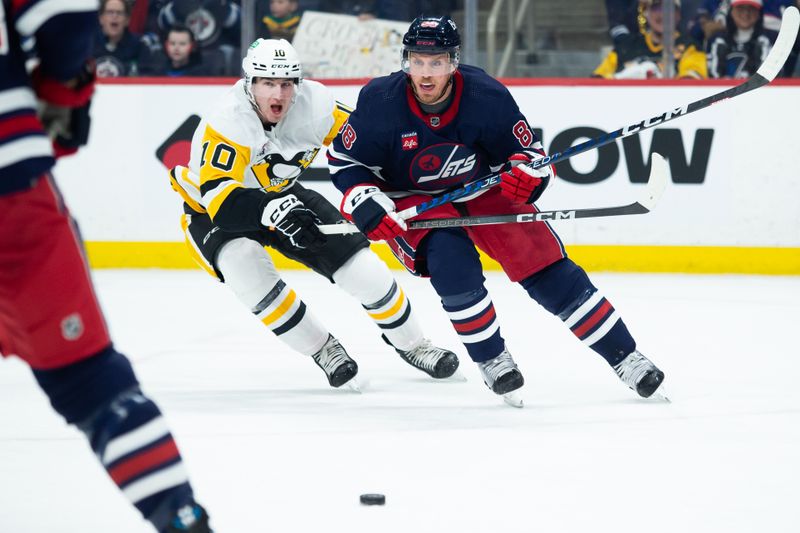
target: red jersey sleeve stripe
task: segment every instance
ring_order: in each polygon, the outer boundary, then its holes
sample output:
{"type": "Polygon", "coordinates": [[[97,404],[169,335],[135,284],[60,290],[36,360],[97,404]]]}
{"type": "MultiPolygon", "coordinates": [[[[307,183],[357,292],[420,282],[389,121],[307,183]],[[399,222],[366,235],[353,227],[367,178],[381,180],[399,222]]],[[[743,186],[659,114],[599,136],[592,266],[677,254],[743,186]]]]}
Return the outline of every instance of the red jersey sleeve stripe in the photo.
{"type": "Polygon", "coordinates": [[[9,138],[18,136],[22,134],[31,133],[42,133],[43,129],[37,117],[32,113],[23,114],[4,119],[0,119],[0,144],[9,138]]]}

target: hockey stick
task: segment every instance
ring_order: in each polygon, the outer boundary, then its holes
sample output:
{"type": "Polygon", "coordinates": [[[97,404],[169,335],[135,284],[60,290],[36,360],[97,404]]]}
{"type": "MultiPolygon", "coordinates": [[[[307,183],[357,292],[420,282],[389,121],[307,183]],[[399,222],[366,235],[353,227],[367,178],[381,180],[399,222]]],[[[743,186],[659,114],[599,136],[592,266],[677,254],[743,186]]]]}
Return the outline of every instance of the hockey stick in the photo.
{"type": "MultiPolygon", "coordinates": [[[[741,84],[716,94],[606,134],[588,140],[528,164],[533,170],[549,164],[554,164],[590,150],[600,147],[622,138],[632,135],[674,119],[705,108],[728,99],[754,90],[770,83],[781,70],[793,47],[800,25],[800,13],[796,7],[790,6],[784,13],[780,30],[775,43],[765,60],[756,73],[741,84]]],[[[461,188],[446,192],[427,201],[403,210],[397,214],[406,220],[444,204],[449,203],[501,183],[500,173],[494,173],[461,188]]],[[[350,233],[335,227],[340,225],[321,226],[323,233],[350,233]]]]}
{"type": "MultiPolygon", "coordinates": [[[[575,219],[642,214],[650,212],[655,206],[662,195],[670,178],[669,166],[664,157],[657,153],[653,153],[651,159],[651,169],[645,192],[639,200],[630,204],[612,207],[543,211],[532,213],[460,217],[456,218],[442,218],[411,221],[408,224],[409,229],[420,229],[486,225],[508,223],[522,223],[542,221],[571,220],[575,219]]],[[[317,226],[324,234],[349,234],[359,232],[353,224],[342,223],[317,226]]]]}
{"type": "Polygon", "coordinates": [[[630,204],[612,207],[543,211],[535,213],[460,217],[456,218],[443,218],[412,221],[408,223],[409,229],[418,229],[485,225],[508,223],[523,223],[539,221],[551,221],[642,214],[650,212],[656,205],[663,193],[670,178],[669,166],[665,158],[657,153],[653,153],[651,159],[651,169],[645,192],[639,200],[630,204]]]}
{"type": "MultiPolygon", "coordinates": [[[[770,83],[782,69],[793,47],[800,24],[800,13],[796,7],[790,6],[784,13],[778,37],[767,57],[756,73],[741,84],[716,94],[617,130],[588,140],[528,164],[530,168],[536,169],[550,164],[554,164],[590,150],[600,147],[622,138],[629,136],[728,99],[754,90],[770,83]]],[[[500,183],[499,172],[471,183],[462,188],[447,192],[428,201],[406,209],[398,213],[404,219],[412,218],[421,213],[500,183]]]]}

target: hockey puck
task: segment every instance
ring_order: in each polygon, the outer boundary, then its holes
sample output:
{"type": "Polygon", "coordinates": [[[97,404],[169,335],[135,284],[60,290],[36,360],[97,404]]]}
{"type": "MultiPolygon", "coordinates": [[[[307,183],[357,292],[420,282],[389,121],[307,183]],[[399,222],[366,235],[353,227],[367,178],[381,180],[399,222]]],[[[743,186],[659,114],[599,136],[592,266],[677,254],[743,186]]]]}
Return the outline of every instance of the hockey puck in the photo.
{"type": "Polygon", "coordinates": [[[361,504],[366,505],[384,505],[386,500],[385,495],[381,494],[374,493],[372,494],[364,494],[360,495],[360,500],[361,504]]]}

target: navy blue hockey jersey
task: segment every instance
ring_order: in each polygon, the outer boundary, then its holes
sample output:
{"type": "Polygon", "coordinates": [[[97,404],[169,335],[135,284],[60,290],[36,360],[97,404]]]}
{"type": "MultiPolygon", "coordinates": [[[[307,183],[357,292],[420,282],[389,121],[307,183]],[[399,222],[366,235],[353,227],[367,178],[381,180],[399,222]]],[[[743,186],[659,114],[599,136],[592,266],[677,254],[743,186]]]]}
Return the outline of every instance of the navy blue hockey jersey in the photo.
{"type": "Polygon", "coordinates": [[[60,80],[68,80],[76,76],[91,54],[91,47],[97,20],[97,0],[0,0],[0,193],[18,188],[19,184],[50,169],[54,163],[52,145],[36,115],[37,104],[25,63],[28,57],[22,46],[23,39],[34,43],[41,70],[48,77],[60,80]]]}
{"type": "Polygon", "coordinates": [[[439,114],[427,114],[421,109],[403,71],[370,81],[360,92],[356,108],[327,152],[333,183],[342,192],[359,183],[376,183],[390,196],[399,197],[398,191],[434,194],[480,178],[499,169],[513,153],[528,151],[543,153],[541,144],[509,92],[502,84],[476,67],[460,66],[454,75],[453,97],[449,106],[439,114]]]}

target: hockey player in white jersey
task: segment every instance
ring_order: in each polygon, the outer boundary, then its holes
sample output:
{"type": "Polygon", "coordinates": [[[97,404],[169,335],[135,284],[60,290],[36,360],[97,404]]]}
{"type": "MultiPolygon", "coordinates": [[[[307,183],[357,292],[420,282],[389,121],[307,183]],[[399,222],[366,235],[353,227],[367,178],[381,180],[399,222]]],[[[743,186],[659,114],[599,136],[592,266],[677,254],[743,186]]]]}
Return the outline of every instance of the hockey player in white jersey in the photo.
{"type": "Polygon", "coordinates": [[[343,221],[338,209],[316,192],[305,188],[296,180],[322,147],[329,144],[348,117],[350,110],[336,101],[324,84],[302,79],[302,69],[298,54],[288,41],[259,39],[251,45],[242,63],[244,75],[210,113],[204,116],[193,136],[189,167],[176,167],[170,171],[171,185],[184,199],[183,227],[193,258],[209,273],[221,279],[266,327],[297,352],[310,356],[325,373],[331,386],[338,387],[351,381],[357,373],[358,365],[280,276],[264,246],[268,246],[316,271],[356,298],[383,333],[383,337],[405,361],[435,378],[450,378],[459,366],[455,353],[437,347],[425,338],[402,289],[398,286],[387,266],[369,250],[369,242],[362,234],[326,237],[319,232],[317,224],[343,221]]]}

